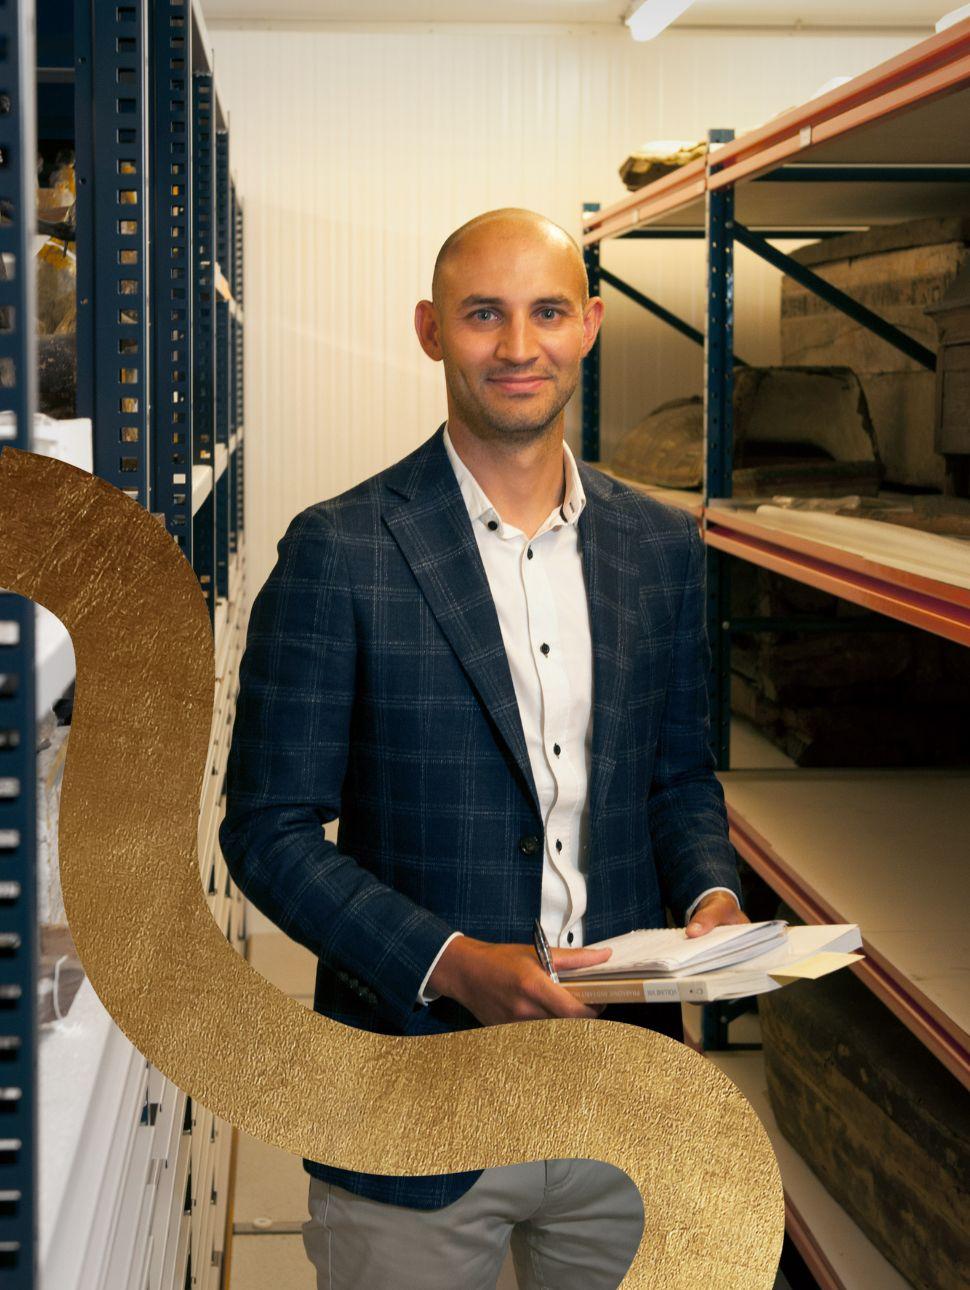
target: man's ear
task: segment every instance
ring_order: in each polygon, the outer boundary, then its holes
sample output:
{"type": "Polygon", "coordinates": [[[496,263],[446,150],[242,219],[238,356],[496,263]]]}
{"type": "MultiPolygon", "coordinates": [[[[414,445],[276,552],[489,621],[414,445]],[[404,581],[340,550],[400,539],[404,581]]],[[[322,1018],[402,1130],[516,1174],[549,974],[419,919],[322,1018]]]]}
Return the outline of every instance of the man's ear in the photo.
{"type": "Polygon", "coordinates": [[[585,357],[594,344],[602,321],[604,310],[604,304],[601,298],[591,296],[584,311],[583,322],[584,337],[580,357],[585,357]]]}
{"type": "Polygon", "coordinates": [[[440,340],[440,326],[437,311],[432,302],[428,300],[422,300],[416,305],[414,319],[415,330],[422,348],[427,355],[435,361],[442,361],[443,355],[440,340]]]}

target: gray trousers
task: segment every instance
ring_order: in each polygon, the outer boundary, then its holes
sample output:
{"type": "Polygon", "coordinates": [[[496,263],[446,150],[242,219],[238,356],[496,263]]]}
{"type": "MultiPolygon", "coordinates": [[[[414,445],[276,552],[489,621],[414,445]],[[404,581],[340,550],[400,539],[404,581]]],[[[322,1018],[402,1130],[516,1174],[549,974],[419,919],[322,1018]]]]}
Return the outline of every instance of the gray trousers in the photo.
{"type": "Polygon", "coordinates": [[[317,1290],[494,1290],[510,1244],[519,1290],[616,1290],[628,1270],[641,1239],[644,1217],[640,1193],[626,1174],[611,1165],[588,1160],[549,1160],[486,1169],[467,1192],[445,1208],[429,1211],[377,1202],[311,1176],[309,1187],[309,1220],[303,1224],[304,1247],[317,1273],[317,1290]]]}

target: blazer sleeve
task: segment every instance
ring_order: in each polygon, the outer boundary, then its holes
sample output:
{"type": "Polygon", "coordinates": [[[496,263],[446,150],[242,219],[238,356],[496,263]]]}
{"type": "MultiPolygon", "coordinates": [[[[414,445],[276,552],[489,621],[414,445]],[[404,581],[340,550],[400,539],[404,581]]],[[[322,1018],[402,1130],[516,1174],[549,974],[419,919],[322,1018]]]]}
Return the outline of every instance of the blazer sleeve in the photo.
{"type": "Polygon", "coordinates": [[[663,896],[677,925],[684,925],[686,912],[700,892],[718,885],[732,890],[741,906],[741,893],[735,852],[729,840],[723,789],[715,774],[716,761],[711,748],[708,685],[711,656],[706,627],[705,548],[693,517],[685,514],[688,548],[682,597],[676,620],[671,663],[648,804],[650,834],[663,896]]]}
{"type": "Polygon", "coordinates": [[[323,825],[339,816],[355,692],[356,648],[352,591],[343,541],[328,516],[311,506],[294,517],[278,546],[278,561],[253,602],[240,671],[239,692],[227,769],[227,810],[218,835],[229,873],[247,898],[280,928],[335,969],[350,972],[375,993],[377,1010],[402,1029],[413,1012],[420,1009],[418,989],[438,951],[455,928],[381,881],[324,837],[323,825]]]}

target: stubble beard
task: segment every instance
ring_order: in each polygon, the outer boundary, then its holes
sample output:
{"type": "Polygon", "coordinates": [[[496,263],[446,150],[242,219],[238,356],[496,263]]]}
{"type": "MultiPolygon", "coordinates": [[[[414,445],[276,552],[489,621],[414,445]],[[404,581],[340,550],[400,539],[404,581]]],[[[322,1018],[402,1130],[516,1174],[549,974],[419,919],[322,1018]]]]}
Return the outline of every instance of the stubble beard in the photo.
{"type": "Polygon", "coordinates": [[[460,377],[455,378],[446,368],[446,384],[452,400],[457,407],[463,422],[479,439],[526,445],[543,438],[555,423],[578,385],[578,373],[565,388],[556,381],[557,396],[552,406],[544,409],[541,413],[524,406],[519,410],[511,406],[506,414],[476,396],[474,390],[469,388],[460,377]]]}

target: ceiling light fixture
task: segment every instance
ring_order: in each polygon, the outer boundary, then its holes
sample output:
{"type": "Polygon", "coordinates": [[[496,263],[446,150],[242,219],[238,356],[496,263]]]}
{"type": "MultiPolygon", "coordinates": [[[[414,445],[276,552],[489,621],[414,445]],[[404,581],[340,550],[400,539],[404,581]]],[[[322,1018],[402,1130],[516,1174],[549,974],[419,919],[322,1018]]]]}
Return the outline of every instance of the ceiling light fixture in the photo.
{"type": "Polygon", "coordinates": [[[644,0],[641,4],[634,10],[626,20],[626,24],[630,29],[633,39],[639,41],[651,40],[663,31],[689,8],[694,0],[644,0]]]}

